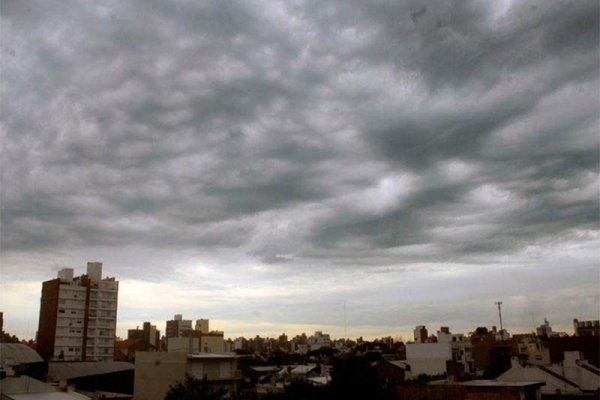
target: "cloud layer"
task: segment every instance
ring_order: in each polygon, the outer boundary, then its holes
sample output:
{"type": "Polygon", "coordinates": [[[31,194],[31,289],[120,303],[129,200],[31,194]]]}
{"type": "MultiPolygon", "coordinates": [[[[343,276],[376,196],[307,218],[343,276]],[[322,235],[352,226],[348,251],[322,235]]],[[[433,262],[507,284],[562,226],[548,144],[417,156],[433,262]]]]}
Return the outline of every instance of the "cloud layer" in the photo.
{"type": "MultiPolygon", "coordinates": [[[[2,177],[1,210],[2,286],[20,292],[18,282],[49,280],[60,265],[77,266],[94,257],[105,262],[105,271],[122,279],[121,292],[135,304],[135,293],[164,290],[172,305],[154,313],[120,300],[123,320],[161,320],[183,309],[219,320],[252,320],[260,323],[339,326],[339,304],[365,299],[351,324],[384,332],[401,331],[416,323],[443,323],[449,312],[440,302],[462,308],[452,319],[461,328],[491,323],[486,305],[468,305],[476,280],[488,282],[492,275],[502,284],[492,295],[515,299],[515,326],[528,326],[531,312],[552,311],[566,325],[571,317],[593,317],[598,309],[599,179],[599,2],[456,2],[274,1],[178,2],[110,2],[101,4],[2,1],[2,177]],[[194,304],[193,300],[217,299],[210,308],[194,304]],[[579,307],[558,306],[574,296],[579,307]],[[194,297],[189,279],[196,279],[194,297]],[[487,320],[469,321],[474,314],[487,320]],[[318,311],[330,306],[332,315],[318,311]]],[[[0,299],[6,313],[16,313],[17,300],[0,299]]],[[[38,305],[31,304],[29,320],[35,325],[38,305]]]]}

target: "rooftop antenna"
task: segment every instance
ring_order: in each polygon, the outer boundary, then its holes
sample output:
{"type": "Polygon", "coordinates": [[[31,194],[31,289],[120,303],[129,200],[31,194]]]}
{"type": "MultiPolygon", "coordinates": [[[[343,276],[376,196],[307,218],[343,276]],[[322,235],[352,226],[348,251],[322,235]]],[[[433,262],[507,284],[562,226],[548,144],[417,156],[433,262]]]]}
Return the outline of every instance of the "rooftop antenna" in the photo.
{"type": "Polygon", "coordinates": [[[346,303],[344,300],[344,339],[347,339],[347,326],[346,309],[346,303]]]}
{"type": "Polygon", "coordinates": [[[504,331],[503,330],[502,317],[501,313],[501,309],[502,301],[498,301],[494,303],[497,305],[498,309],[500,324],[500,332],[504,331]]]}

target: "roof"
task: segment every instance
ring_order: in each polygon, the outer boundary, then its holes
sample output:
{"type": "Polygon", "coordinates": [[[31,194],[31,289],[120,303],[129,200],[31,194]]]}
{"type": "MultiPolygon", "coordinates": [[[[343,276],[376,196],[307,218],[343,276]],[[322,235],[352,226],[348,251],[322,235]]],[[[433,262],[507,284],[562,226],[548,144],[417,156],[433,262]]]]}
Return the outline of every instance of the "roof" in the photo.
{"type": "Polygon", "coordinates": [[[406,370],[408,365],[406,361],[407,360],[395,360],[391,361],[386,361],[390,364],[402,369],[406,370]]]}
{"type": "Polygon", "coordinates": [[[474,380],[457,382],[451,382],[445,379],[443,380],[433,381],[428,384],[431,385],[453,385],[471,387],[517,387],[538,386],[542,386],[546,384],[543,380],[525,381],[514,381],[510,382],[506,381],[489,380],[483,379],[474,380]]]}
{"type": "Polygon", "coordinates": [[[75,392],[68,392],[57,391],[53,392],[33,393],[9,394],[2,394],[10,399],[15,400],[89,400],[89,397],[80,394],[75,392]]]}
{"type": "Polygon", "coordinates": [[[14,365],[34,363],[43,362],[42,357],[33,349],[25,344],[17,343],[0,343],[0,366],[10,365],[14,365]]]}
{"type": "Polygon", "coordinates": [[[307,374],[316,368],[316,364],[313,364],[309,365],[301,365],[297,366],[290,371],[291,374],[301,374],[303,375],[307,374]]]}
{"type": "Polygon", "coordinates": [[[7,377],[0,382],[0,392],[3,398],[15,400],[90,400],[90,398],[84,395],[71,391],[59,391],[55,386],[48,384],[27,376],[22,376],[18,377],[7,377]]]}
{"type": "Polygon", "coordinates": [[[0,392],[4,394],[33,393],[47,392],[56,390],[54,386],[48,384],[27,376],[20,376],[18,377],[7,377],[0,381],[0,392]]]}
{"type": "Polygon", "coordinates": [[[257,372],[275,372],[280,370],[281,368],[282,367],[272,366],[252,366],[251,369],[257,372]]]}
{"type": "Polygon", "coordinates": [[[600,380],[594,368],[585,368],[588,364],[578,364],[573,366],[558,365],[540,366],[527,366],[513,365],[513,367],[496,378],[498,381],[515,382],[521,381],[542,380],[546,382],[546,386],[541,392],[554,393],[558,388],[564,393],[579,393],[583,390],[597,390],[600,386],[600,380]]]}
{"type": "Polygon", "coordinates": [[[188,358],[191,359],[234,359],[238,358],[237,356],[233,354],[211,353],[194,353],[192,354],[188,354],[188,358]]]}
{"type": "Polygon", "coordinates": [[[330,376],[320,376],[318,377],[308,378],[308,381],[314,384],[319,385],[325,385],[332,381],[330,376]]]}
{"type": "Polygon", "coordinates": [[[55,362],[49,363],[48,374],[48,381],[64,381],[80,377],[106,374],[124,371],[134,370],[134,365],[128,362],[116,361],[101,361],[99,362],[55,362]]]}
{"type": "Polygon", "coordinates": [[[530,381],[510,382],[491,380],[473,380],[469,381],[460,382],[460,384],[464,386],[491,387],[516,387],[537,386],[537,385],[541,386],[545,385],[545,381],[530,381]]]}

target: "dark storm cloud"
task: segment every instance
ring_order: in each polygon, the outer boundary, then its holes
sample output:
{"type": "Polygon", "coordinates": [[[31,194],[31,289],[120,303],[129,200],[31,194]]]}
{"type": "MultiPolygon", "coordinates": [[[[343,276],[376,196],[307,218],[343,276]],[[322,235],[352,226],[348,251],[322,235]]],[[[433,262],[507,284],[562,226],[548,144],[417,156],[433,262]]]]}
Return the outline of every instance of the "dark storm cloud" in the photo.
{"type": "Polygon", "coordinates": [[[540,3],[414,2],[311,2],[268,4],[239,2],[175,3],[156,2],[88,4],[2,2],[3,129],[2,251],[68,246],[143,246],[185,249],[230,249],[271,264],[394,265],[418,261],[470,260],[516,252],[530,244],[558,238],[572,230],[598,230],[597,174],[598,82],[598,3],[593,1],[540,3]]]}

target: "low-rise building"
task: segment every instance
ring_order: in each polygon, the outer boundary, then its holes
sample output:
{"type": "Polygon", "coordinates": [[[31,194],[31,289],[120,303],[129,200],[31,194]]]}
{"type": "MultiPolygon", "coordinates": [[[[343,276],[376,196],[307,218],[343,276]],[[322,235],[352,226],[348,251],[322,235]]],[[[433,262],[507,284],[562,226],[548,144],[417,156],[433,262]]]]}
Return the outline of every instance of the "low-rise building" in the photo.
{"type": "Polygon", "coordinates": [[[515,356],[512,360],[511,368],[495,379],[500,382],[519,382],[535,380],[543,381],[547,384],[541,389],[543,395],[554,395],[558,394],[582,397],[582,396],[589,395],[597,396],[600,392],[600,369],[591,365],[584,360],[579,352],[565,352],[563,363],[544,366],[524,366],[519,363],[515,356]]]}
{"type": "Polygon", "coordinates": [[[237,391],[237,385],[241,378],[241,373],[237,368],[237,361],[236,356],[232,355],[209,353],[202,353],[190,354],[182,352],[138,352],[136,355],[135,370],[134,395],[137,400],[163,400],[170,386],[185,381],[186,374],[198,379],[206,379],[210,390],[225,388],[233,392],[237,391]]]}
{"type": "Polygon", "coordinates": [[[447,361],[453,361],[462,364],[466,373],[473,373],[473,367],[472,346],[470,342],[466,340],[463,334],[451,334],[448,327],[442,327],[437,334],[437,342],[428,342],[406,343],[406,362],[410,369],[410,377],[415,378],[423,374],[432,376],[439,375],[446,373],[446,369],[447,361]]]}

